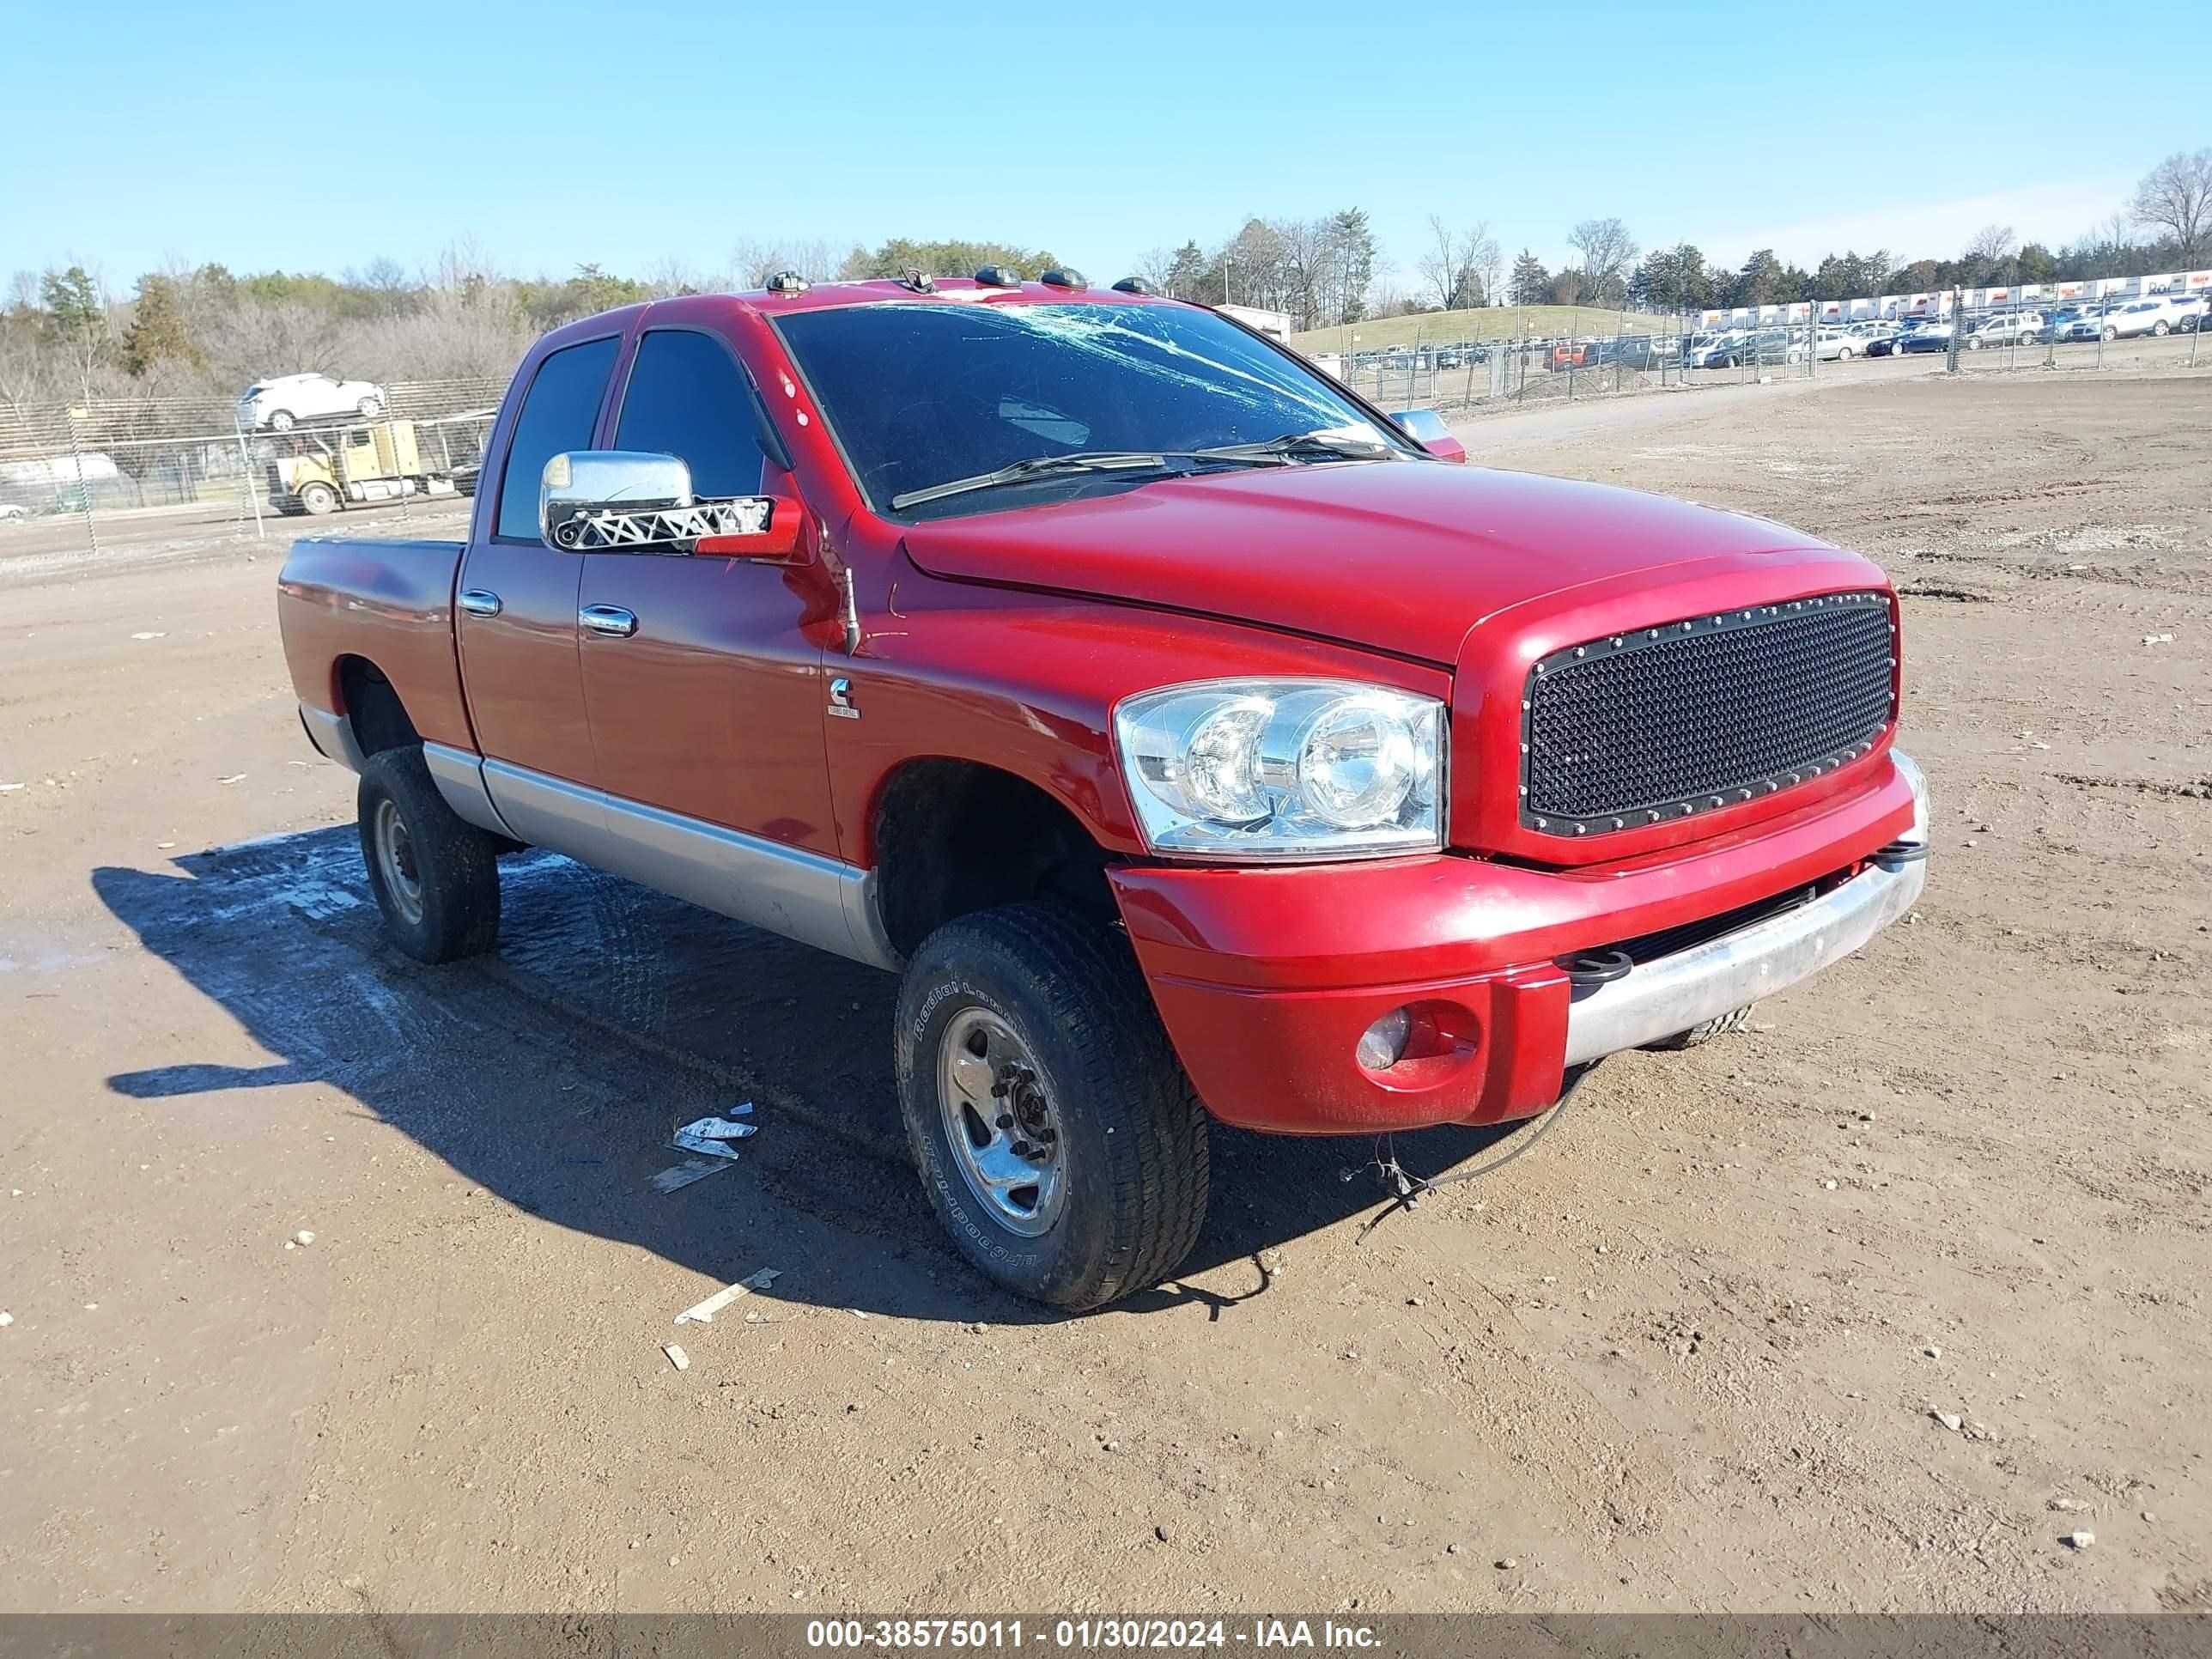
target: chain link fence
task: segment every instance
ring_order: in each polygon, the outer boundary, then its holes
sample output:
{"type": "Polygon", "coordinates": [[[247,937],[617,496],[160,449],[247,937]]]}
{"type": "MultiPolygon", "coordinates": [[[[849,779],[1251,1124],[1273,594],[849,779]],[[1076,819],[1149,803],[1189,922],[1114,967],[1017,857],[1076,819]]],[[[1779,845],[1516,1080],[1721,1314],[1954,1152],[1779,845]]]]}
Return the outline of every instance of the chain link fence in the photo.
{"type": "MultiPolygon", "coordinates": [[[[1316,360],[1355,390],[1386,408],[1477,409],[1745,382],[1799,380],[1902,370],[1905,362],[1955,372],[2069,368],[2142,370],[2212,368],[2212,275],[2197,271],[2177,277],[2169,291],[2044,299],[2031,288],[1917,295],[1904,315],[1852,316],[1852,303],[1808,303],[1675,318],[1615,314],[1609,331],[1475,341],[1442,339],[1327,355],[1316,360]]],[[[2105,284],[2063,284],[2087,291],[2105,284]]]]}
{"type": "Polygon", "coordinates": [[[350,511],[374,508],[409,533],[426,533],[465,519],[505,380],[489,376],[375,386],[298,374],[261,384],[235,402],[196,398],[106,399],[73,404],[0,408],[0,565],[17,556],[64,558],[131,546],[159,551],[189,551],[230,539],[297,534],[300,525],[350,511]]]}
{"type": "MultiPolygon", "coordinates": [[[[237,400],[153,398],[0,408],[0,569],[131,548],[151,553],[188,552],[243,538],[285,538],[337,514],[362,514],[395,534],[460,535],[505,378],[485,376],[380,385],[290,374],[252,386],[237,400]]],[[[1669,318],[1593,312],[1594,329],[1475,340],[1432,339],[1316,356],[1318,365],[1385,409],[1481,410],[1742,383],[1915,372],[2212,369],[2212,272],[2188,272],[2154,294],[2101,283],[1908,296],[1909,315],[1852,316],[1869,301],[1815,303],[1669,318]]]]}

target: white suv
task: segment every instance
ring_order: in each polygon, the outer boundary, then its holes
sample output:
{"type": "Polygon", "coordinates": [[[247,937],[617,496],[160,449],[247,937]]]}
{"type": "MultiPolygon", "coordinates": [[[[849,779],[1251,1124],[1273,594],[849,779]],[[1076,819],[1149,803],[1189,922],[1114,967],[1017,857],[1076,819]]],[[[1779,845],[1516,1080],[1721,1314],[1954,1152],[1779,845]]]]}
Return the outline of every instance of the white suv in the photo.
{"type": "Polygon", "coordinates": [[[378,418],[389,404],[385,387],[366,381],[338,380],[322,374],[311,372],[276,377],[252,385],[240,397],[238,407],[240,424],[247,429],[289,430],[301,421],[336,417],[378,418]]]}
{"type": "Polygon", "coordinates": [[[2110,308],[2102,319],[2102,338],[2108,340],[2150,335],[2162,337],[2172,331],[2179,314],[2174,301],[2162,296],[2154,296],[2126,302],[2110,308]]]}

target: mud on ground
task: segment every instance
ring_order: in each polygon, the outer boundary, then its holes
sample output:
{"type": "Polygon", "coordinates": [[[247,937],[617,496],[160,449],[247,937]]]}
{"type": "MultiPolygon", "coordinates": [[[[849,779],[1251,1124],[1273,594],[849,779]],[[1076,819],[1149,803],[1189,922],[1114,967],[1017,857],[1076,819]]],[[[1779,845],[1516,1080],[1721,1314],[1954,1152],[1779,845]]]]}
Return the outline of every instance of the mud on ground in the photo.
{"type": "MultiPolygon", "coordinates": [[[[1918,918],[1705,1050],[1609,1063],[1534,1154],[1355,1240],[1376,1196],[1362,1146],[1218,1137],[1212,1221],[1182,1279],[1101,1316],[1056,1321],[986,1290],[943,1246],[901,1155],[887,1064],[890,982],[541,855],[513,867],[500,955],[426,970],[383,945],[362,881],[346,774],[308,761],[271,623],[272,562],[228,552],[114,574],[11,582],[0,638],[0,1598],[15,1608],[1870,1608],[2203,1607],[2212,1598],[2207,1402],[2212,852],[2212,378],[2019,375],[1743,389],[1483,419],[1467,434],[1484,459],[1682,494],[1781,518],[1872,552],[1910,593],[1905,738],[1934,781],[1939,847],[1918,918]],[[671,1123],[750,1097],[762,1127],[736,1169],[665,1197],[648,1186],[671,1123]],[[707,1326],[672,1327],[675,1312],[762,1267],[784,1277],[707,1326]]],[[[1409,1165],[1454,1165],[1485,1136],[1401,1137],[1409,1165]]]]}

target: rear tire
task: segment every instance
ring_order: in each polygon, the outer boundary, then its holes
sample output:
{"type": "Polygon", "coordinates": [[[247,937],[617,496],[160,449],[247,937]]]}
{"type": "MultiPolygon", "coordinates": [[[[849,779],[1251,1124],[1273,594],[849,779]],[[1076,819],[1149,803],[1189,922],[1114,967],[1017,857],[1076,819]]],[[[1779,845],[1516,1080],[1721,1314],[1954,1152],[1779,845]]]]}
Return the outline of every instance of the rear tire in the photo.
{"type": "Polygon", "coordinates": [[[1118,934],[1055,902],[1024,902],[959,917],[928,936],[904,971],[894,1039],[901,1105],[927,1196],[963,1256],[1013,1293],[1063,1309],[1090,1310],[1152,1285],[1176,1267],[1195,1243],[1207,1206],[1209,1145],[1206,1116],[1175,1055],[1128,945],[1118,934]]]}
{"type": "Polygon", "coordinates": [[[1667,1052],[1682,1051],[1700,1046],[1720,1036],[1740,1031],[1748,1024],[1753,1005],[1748,1005],[1667,1038],[1644,1045],[1648,1050],[1667,1052]]]}
{"type": "Polygon", "coordinates": [[[441,796],[428,773],[420,745],[411,744],[372,754],[363,766],[357,797],[361,843],[369,882],[387,929],[402,951],[426,963],[441,963],[489,951],[497,941],[501,909],[495,838],[459,817],[441,796]]]}

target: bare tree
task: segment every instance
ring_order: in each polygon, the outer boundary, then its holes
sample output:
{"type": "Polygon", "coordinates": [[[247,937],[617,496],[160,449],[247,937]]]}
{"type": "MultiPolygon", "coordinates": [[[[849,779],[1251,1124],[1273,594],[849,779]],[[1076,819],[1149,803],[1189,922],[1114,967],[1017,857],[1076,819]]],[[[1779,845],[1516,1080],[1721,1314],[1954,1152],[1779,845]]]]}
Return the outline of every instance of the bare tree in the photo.
{"type": "Polygon", "coordinates": [[[380,315],[395,315],[407,309],[417,288],[403,266],[388,257],[379,256],[357,271],[349,270],[344,277],[347,283],[370,295],[375,313],[380,315]]]}
{"type": "Polygon", "coordinates": [[[307,371],[341,372],[341,337],[337,320],[327,313],[295,301],[263,301],[243,297],[222,320],[209,346],[211,362],[228,368],[239,386],[276,375],[307,371]]]}
{"type": "Polygon", "coordinates": [[[1498,303],[1498,288],[1504,268],[1502,250],[1486,220],[1479,222],[1468,234],[1468,266],[1477,283],[1478,302],[1485,306],[1498,303]]]}
{"type": "Polygon", "coordinates": [[[1438,215],[1429,217],[1430,240],[1417,262],[1418,272],[1441,309],[1466,308],[1486,303],[1495,286],[1500,262],[1499,249],[1486,220],[1464,231],[1453,230],[1438,215]]]}
{"type": "Polygon", "coordinates": [[[1132,273],[1156,293],[1166,294],[1171,291],[1176,264],[1175,250],[1164,246],[1156,246],[1148,250],[1139,258],[1132,273]]]}
{"type": "Polygon", "coordinates": [[[1963,260],[1984,266],[2001,265],[2011,258],[2017,251],[2019,241],[2014,228],[2008,225],[1992,223],[1984,226],[1970,239],[1962,252],[1963,260]]]}
{"type": "Polygon", "coordinates": [[[2134,224],[2172,236],[2178,244],[2182,263],[2193,265],[2200,257],[2212,252],[2212,148],[2192,153],[2176,152],[2158,164],[2139,184],[2129,206],[2129,216],[2134,224]]]}
{"type": "Polygon", "coordinates": [[[667,254],[647,269],[641,279],[653,298],[665,298],[714,291],[725,285],[695,270],[679,255],[667,254]]]}
{"type": "Polygon", "coordinates": [[[1327,306],[1327,292],[1339,264],[1331,220],[1322,219],[1277,222],[1273,226],[1279,242],[1285,286],[1284,297],[1298,329],[1308,330],[1316,327],[1327,306]]]}
{"type": "Polygon", "coordinates": [[[739,240],[732,248],[730,263],[737,285],[749,289],[763,288],[771,277],[788,270],[810,281],[826,281],[837,276],[848,257],[830,242],[822,239],[799,240],[762,240],[747,238],[739,240]]]}
{"type": "Polygon", "coordinates": [[[1437,308],[1449,308],[1462,267],[1460,237],[1438,215],[1429,216],[1430,239],[1415,263],[1421,279],[1433,291],[1437,308]]]}
{"type": "Polygon", "coordinates": [[[1620,217],[1583,220],[1571,230],[1567,242],[1579,254],[1580,295],[1589,301],[1601,301],[1624,286],[1627,274],[1640,249],[1620,217]]]}

